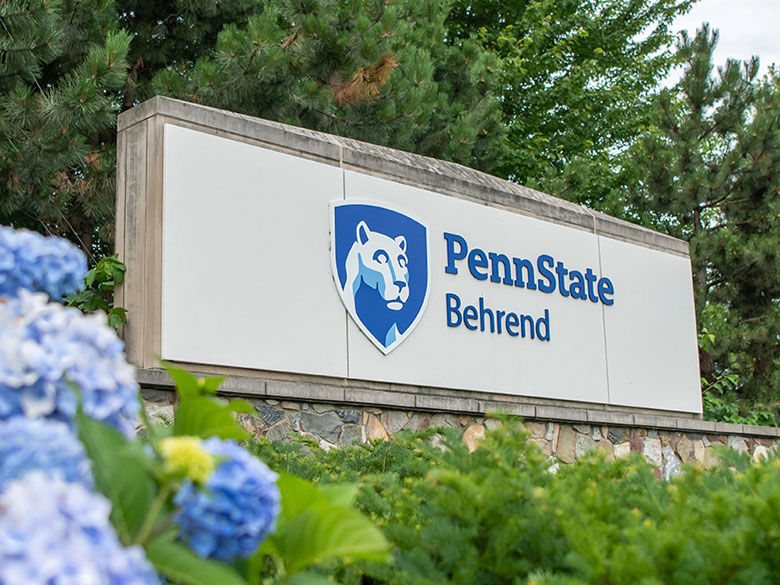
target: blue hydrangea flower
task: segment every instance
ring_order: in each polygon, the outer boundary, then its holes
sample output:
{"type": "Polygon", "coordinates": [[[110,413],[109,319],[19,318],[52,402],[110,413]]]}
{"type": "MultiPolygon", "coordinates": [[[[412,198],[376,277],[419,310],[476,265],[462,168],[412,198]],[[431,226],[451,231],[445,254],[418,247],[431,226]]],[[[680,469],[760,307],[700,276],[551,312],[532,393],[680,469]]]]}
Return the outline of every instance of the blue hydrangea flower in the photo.
{"type": "Polygon", "coordinates": [[[0,497],[0,583],[6,585],[158,585],[161,581],[139,546],[123,548],[109,520],[110,504],[103,496],[90,491],[82,485],[69,483],[40,471],[36,471],[8,484],[0,497]]]}
{"type": "Polygon", "coordinates": [[[89,462],[82,445],[73,434],[68,426],[61,422],[42,419],[27,419],[23,417],[14,417],[5,421],[0,421],[0,493],[4,489],[5,485],[33,470],[43,470],[70,483],[79,483],[90,489],[94,485],[89,462]]]}
{"type": "Polygon", "coordinates": [[[86,258],[81,251],[65,239],[57,237],[45,237],[35,232],[23,229],[17,230],[0,225],[0,296],[16,297],[20,288],[35,292],[45,292],[54,300],[59,300],[82,289],[84,277],[87,271],[86,258]]]}
{"type": "Polygon", "coordinates": [[[35,294],[20,290],[18,298],[0,303],[0,419],[21,415],[31,418],[45,417],[72,423],[77,407],[77,398],[68,382],[74,383],[80,389],[86,414],[113,426],[129,436],[134,433],[134,424],[140,408],[137,398],[138,388],[132,367],[126,363],[123,353],[124,344],[107,324],[105,315],[101,313],[86,315],[75,309],[48,302],[44,294],[35,294]]]}
{"type": "Polygon", "coordinates": [[[280,510],[280,494],[275,482],[278,476],[263,463],[233,441],[210,438],[202,442],[202,448],[217,458],[217,466],[202,487],[195,486],[190,480],[185,480],[174,500],[179,509],[174,518],[180,529],[180,538],[200,556],[226,560],[247,557],[255,552],[268,532],[272,530],[280,510]]]}

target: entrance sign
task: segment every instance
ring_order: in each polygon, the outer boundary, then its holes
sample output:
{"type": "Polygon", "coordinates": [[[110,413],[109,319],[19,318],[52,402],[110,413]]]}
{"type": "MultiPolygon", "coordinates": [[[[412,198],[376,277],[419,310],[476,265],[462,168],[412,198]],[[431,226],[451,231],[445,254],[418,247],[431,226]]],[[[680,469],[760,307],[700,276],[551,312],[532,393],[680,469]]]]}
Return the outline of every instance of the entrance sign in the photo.
{"type": "Polygon", "coordinates": [[[261,121],[240,120],[272,134],[265,138],[227,128],[223,131],[170,117],[158,121],[159,163],[159,260],[147,252],[141,284],[130,265],[123,295],[129,300],[144,297],[137,311],[159,314],[158,322],[146,321],[142,333],[131,326],[143,317],[130,308],[129,346],[138,366],[151,367],[154,353],[175,362],[324,377],[334,381],[359,381],[684,412],[701,413],[691,268],[686,244],[534,192],[516,203],[508,194],[499,200],[495,190],[523,189],[454,165],[261,121]],[[413,166],[469,175],[469,191],[458,192],[456,180],[430,172],[427,184],[417,180],[413,166]],[[405,163],[410,170],[409,177],[382,161],[383,155],[405,163]],[[371,153],[347,161],[349,149],[371,153]]]}

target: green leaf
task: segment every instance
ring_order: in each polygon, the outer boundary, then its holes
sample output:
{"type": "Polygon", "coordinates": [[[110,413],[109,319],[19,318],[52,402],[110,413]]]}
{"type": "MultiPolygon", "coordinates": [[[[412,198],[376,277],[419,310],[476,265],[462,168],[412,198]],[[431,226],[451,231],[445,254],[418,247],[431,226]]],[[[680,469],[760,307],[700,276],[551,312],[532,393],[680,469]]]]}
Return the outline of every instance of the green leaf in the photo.
{"type": "Polygon", "coordinates": [[[245,440],[249,435],[234,418],[233,412],[253,413],[255,409],[244,400],[234,399],[224,405],[211,397],[217,390],[224,378],[217,377],[198,378],[187,371],[177,368],[162,360],[162,363],[173,379],[180,398],[174,420],[174,435],[192,435],[205,438],[215,436],[225,439],[245,440]]]}
{"type": "Polygon", "coordinates": [[[112,502],[112,521],[123,543],[128,544],[132,542],[145,517],[156,492],[155,483],[149,473],[150,462],[140,443],[130,442],[116,429],[87,417],[80,408],[76,418],[79,438],[83,444],[88,456],[93,463],[92,469],[97,489],[112,502]]]}
{"type": "Polygon", "coordinates": [[[176,367],[161,359],[162,366],[166,369],[173,380],[178,394],[183,398],[193,396],[214,395],[220,384],[224,381],[224,377],[211,377],[199,378],[187,371],[176,367]]]}
{"type": "Polygon", "coordinates": [[[297,516],[312,506],[328,507],[333,505],[337,506],[348,507],[352,505],[357,494],[358,486],[354,484],[331,484],[317,485],[291,474],[280,471],[277,483],[281,493],[282,518],[291,519],[297,516]]]}
{"type": "Polygon", "coordinates": [[[286,565],[289,573],[294,573],[312,564],[319,563],[333,557],[385,561],[388,557],[389,546],[385,538],[375,525],[351,507],[340,503],[353,497],[354,486],[342,486],[323,489],[309,482],[286,473],[281,473],[277,483],[281,493],[281,513],[276,533],[268,538],[271,542],[264,546],[266,550],[276,549],[286,565]]]}
{"type": "Polygon", "coordinates": [[[319,491],[333,504],[341,506],[352,506],[357,496],[358,490],[358,486],[355,484],[325,484],[318,486],[319,491]]]}
{"type": "Polygon", "coordinates": [[[79,306],[88,300],[92,294],[95,294],[91,291],[80,291],[68,296],[63,299],[65,303],[69,306],[79,306]]]}
{"type": "Polygon", "coordinates": [[[174,421],[174,435],[192,435],[204,438],[215,436],[224,439],[232,439],[241,440],[245,439],[250,436],[233,417],[233,412],[238,411],[246,412],[252,409],[251,405],[241,400],[234,400],[226,405],[220,405],[212,399],[204,397],[188,397],[181,400],[176,411],[174,421]]]}
{"type": "Polygon", "coordinates": [[[389,547],[385,537],[374,524],[351,507],[337,506],[312,506],[282,527],[277,541],[281,541],[280,551],[290,573],[331,558],[363,559],[383,562],[387,560],[389,547]]]}
{"type": "MultiPolygon", "coordinates": [[[[93,270],[100,279],[100,284],[106,284],[110,283],[112,288],[117,284],[122,284],[126,267],[118,258],[116,254],[109,257],[101,259],[93,270]]],[[[86,284],[89,286],[97,279],[93,276],[92,281],[86,284]]]]}
{"type": "Polygon", "coordinates": [[[177,392],[181,398],[192,396],[197,397],[202,395],[201,386],[197,377],[185,370],[173,366],[161,359],[161,363],[171,377],[175,385],[177,392]]]}
{"type": "Polygon", "coordinates": [[[201,558],[185,546],[176,542],[169,536],[153,539],[147,546],[146,551],[148,559],[158,570],[177,582],[187,585],[245,585],[246,583],[233,568],[219,562],[201,558]]]}
{"type": "Polygon", "coordinates": [[[92,268],[94,269],[89,270],[85,276],[84,281],[87,287],[91,287],[95,281],[97,274],[96,269],[92,268]]]}
{"type": "Polygon", "coordinates": [[[335,582],[323,576],[307,572],[300,573],[297,573],[281,583],[283,585],[334,585],[335,582]]]}
{"type": "Polygon", "coordinates": [[[198,381],[200,388],[204,394],[213,395],[217,392],[218,388],[225,379],[222,377],[207,377],[203,378],[199,378],[198,381]]]}
{"type": "Polygon", "coordinates": [[[279,477],[277,481],[277,485],[281,494],[281,518],[290,520],[302,513],[311,505],[318,505],[327,506],[328,501],[324,494],[312,483],[285,472],[278,472],[279,477]]]}
{"type": "Polygon", "coordinates": [[[113,307],[108,313],[108,325],[113,328],[116,329],[126,323],[126,316],[127,312],[126,309],[119,307],[113,307]]]}

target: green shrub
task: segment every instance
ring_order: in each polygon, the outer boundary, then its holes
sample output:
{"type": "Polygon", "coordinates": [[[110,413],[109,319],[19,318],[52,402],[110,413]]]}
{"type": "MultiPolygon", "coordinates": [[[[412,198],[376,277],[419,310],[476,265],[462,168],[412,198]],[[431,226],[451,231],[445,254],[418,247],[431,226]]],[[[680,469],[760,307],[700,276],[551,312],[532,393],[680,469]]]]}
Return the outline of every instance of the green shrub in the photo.
{"type": "Polygon", "coordinates": [[[345,585],[522,584],[640,584],[775,583],[780,572],[780,459],[753,464],[748,457],[723,448],[720,467],[685,466],[685,474],[669,482],[656,480],[652,467],[637,455],[611,462],[599,451],[554,473],[549,462],[517,423],[506,422],[499,431],[489,432],[481,447],[470,454],[454,430],[431,429],[415,435],[402,433],[395,440],[325,452],[306,440],[284,445],[260,440],[253,448],[269,465],[321,483],[358,482],[358,506],[382,528],[394,547],[392,564],[332,565],[321,569],[345,585]]]}
{"type": "MultiPolygon", "coordinates": [[[[766,426],[778,426],[777,414],[780,403],[768,404],[764,402],[741,398],[743,383],[738,374],[729,371],[720,372],[711,379],[701,378],[703,414],[705,420],[737,424],[744,424],[766,426]]],[[[699,348],[705,352],[712,352],[716,345],[716,337],[706,326],[698,335],[699,348]]]]}
{"type": "Polygon", "coordinates": [[[95,267],[88,271],[84,279],[84,289],[63,299],[68,306],[73,306],[86,313],[102,310],[106,313],[108,325],[117,330],[126,323],[127,313],[125,308],[114,306],[114,296],[116,287],[123,283],[126,267],[115,254],[98,261],[95,267]]]}
{"type": "Polygon", "coordinates": [[[738,398],[739,378],[736,374],[727,374],[711,383],[702,378],[703,413],[705,420],[738,424],[745,424],[767,426],[778,426],[776,414],[766,403],[738,398]]]}

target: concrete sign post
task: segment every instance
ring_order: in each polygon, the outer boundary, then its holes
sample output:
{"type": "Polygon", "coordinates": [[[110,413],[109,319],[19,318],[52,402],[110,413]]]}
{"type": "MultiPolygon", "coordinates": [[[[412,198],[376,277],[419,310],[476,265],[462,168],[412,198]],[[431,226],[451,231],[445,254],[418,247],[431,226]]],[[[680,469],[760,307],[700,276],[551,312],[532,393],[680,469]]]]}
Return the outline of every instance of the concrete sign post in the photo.
{"type": "Polygon", "coordinates": [[[131,359],[140,368],[155,368],[155,356],[209,371],[226,371],[252,377],[377,389],[382,403],[392,402],[392,393],[450,399],[453,408],[484,396],[509,404],[554,401],[693,413],[701,412],[695,320],[688,244],[460,166],[345,139],[157,97],[119,117],[118,252],[129,268],[121,300],[130,311],[126,335],[131,359]]]}

